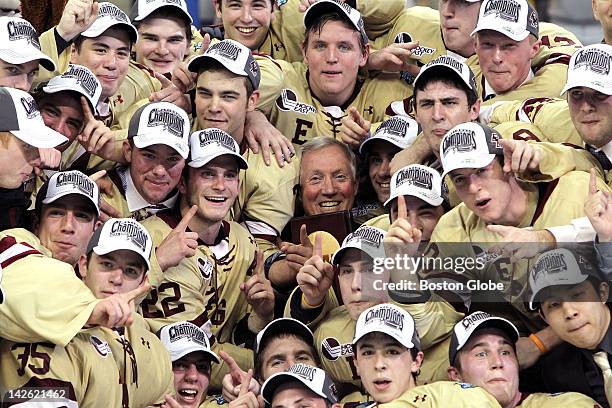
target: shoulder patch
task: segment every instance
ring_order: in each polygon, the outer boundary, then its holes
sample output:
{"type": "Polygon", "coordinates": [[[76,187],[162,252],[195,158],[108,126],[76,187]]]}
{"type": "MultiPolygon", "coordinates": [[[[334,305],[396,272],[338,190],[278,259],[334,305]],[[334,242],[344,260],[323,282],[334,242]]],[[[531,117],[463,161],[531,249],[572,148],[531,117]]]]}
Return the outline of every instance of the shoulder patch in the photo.
{"type": "MultiPolygon", "coordinates": [[[[432,55],[436,50],[435,48],[425,47],[420,45],[413,49],[411,57],[415,58],[419,58],[425,55],[432,55]]],[[[409,43],[413,41],[411,34],[407,32],[402,32],[397,34],[394,40],[394,43],[399,44],[404,44],[409,43]]]]}
{"type": "Polygon", "coordinates": [[[353,356],[353,348],[351,343],[341,344],[335,337],[327,337],[321,342],[321,346],[322,354],[326,359],[332,361],[336,361],[340,357],[348,357],[353,356]]]}
{"type": "Polygon", "coordinates": [[[276,101],[276,106],[282,111],[293,111],[305,115],[311,113],[315,113],[318,111],[314,106],[299,102],[296,94],[293,90],[289,89],[283,89],[280,94],[276,101]]]}
{"type": "Polygon", "coordinates": [[[209,280],[212,276],[213,269],[214,267],[212,263],[209,258],[205,255],[203,257],[199,257],[197,261],[199,270],[201,274],[204,279],[209,280]]]}
{"type": "Polygon", "coordinates": [[[89,340],[92,345],[97,352],[105,359],[108,355],[112,354],[110,347],[107,342],[102,340],[98,337],[94,335],[91,335],[89,340]]]}

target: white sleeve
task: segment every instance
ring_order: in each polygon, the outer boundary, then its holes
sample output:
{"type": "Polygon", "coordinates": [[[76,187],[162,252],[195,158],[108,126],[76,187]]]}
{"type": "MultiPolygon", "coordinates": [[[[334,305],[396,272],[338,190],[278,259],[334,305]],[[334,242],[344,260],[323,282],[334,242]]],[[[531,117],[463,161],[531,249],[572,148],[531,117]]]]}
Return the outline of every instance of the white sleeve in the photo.
{"type": "Polygon", "coordinates": [[[583,217],[572,220],[568,225],[546,228],[555,238],[556,242],[560,243],[567,242],[583,242],[594,241],[596,236],[596,232],[587,217],[583,217]]]}

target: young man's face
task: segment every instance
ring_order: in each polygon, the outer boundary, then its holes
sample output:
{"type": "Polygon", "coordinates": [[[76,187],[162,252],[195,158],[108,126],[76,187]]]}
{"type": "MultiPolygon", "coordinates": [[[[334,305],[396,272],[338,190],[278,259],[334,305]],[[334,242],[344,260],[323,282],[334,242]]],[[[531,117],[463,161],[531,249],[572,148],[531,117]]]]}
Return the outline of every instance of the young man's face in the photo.
{"type": "Polygon", "coordinates": [[[231,136],[240,144],[243,137],[246,113],[254,110],[259,96],[258,91],[254,91],[251,96],[247,97],[246,81],[245,77],[239,76],[225,70],[216,71],[204,71],[198,76],[195,101],[198,123],[201,129],[216,128],[223,130],[231,136]]]}
{"type": "Polygon", "coordinates": [[[607,283],[602,283],[600,296],[589,280],[573,287],[563,286],[555,287],[553,291],[549,292],[541,306],[543,315],[546,321],[557,335],[564,341],[577,347],[591,350],[595,349],[602,340],[610,325],[610,311],[605,302],[608,292],[608,287],[607,283]]]}
{"type": "MultiPolygon", "coordinates": [[[[422,232],[421,240],[425,241],[430,239],[433,231],[442,215],[444,215],[444,209],[442,205],[438,206],[434,206],[414,196],[404,196],[407,209],[408,220],[411,226],[418,228],[422,232]]],[[[396,198],[391,204],[390,213],[392,223],[398,218],[398,204],[396,198]]]]}
{"type": "Polygon", "coordinates": [[[143,148],[131,147],[128,141],[125,141],[123,145],[123,151],[125,159],[130,163],[130,174],[136,189],[146,201],[152,204],[157,204],[166,200],[179,183],[182,172],[185,165],[185,161],[177,151],[167,145],[157,144],[143,148]]]}
{"type": "Polygon", "coordinates": [[[192,352],[171,363],[174,376],[174,388],[176,393],[175,398],[182,408],[198,408],[206,396],[210,381],[211,363],[207,356],[201,352],[192,352]]]}
{"type": "Polygon", "coordinates": [[[161,74],[171,73],[183,59],[188,50],[189,46],[184,25],[177,20],[168,18],[150,18],[142,22],[138,28],[139,38],[135,45],[136,61],[161,74]]]}
{"type": "Polygon", "coordinates": [[[518,214],[514,211],[513,202],[507,198],[513,196],[513,187],[517,185],[516,181],[510,173],[504,173],[502,167],[495,158],[488,166],[478,169],[458,169],[449,173],[459,197],[472,212],[486,223],[510,225],[518,225],[524,214],[518,214]]]}
{"type": "Polygon", "coordinates": [[[373,271],[373,260],[363,252],[356,249],[350,249],[343,255],[338,267],[338,279],[342,300],[347,309],[351,318],[356,321],[361,313],[365,310],[379,303],[371,298],[374,293],[369,293],[370,297],[366,298],[362,292],[362,277],[372,281],[373,271]]]}
{"type": "Polygon", "coordinates": [[[468,2],[464,0],[439,0],[439,10],[442,35],[446,48],[458,53],[464,57],[468,57],[474,54],[474,41],[471,35],[476,26],[481,2],[468,2]]]}
{"type": "Polygon", "coordinates": [[[519,369],[518,360],[512,344],[505,334],[500,329],[483,329],[472,336],[456,357],[460,362],[461,369],[460,373],[451,369],[448,373],[452,380],[466,382],[481,387],[493,395],[502,406],[509,406],[520,397],[519,388],[519,369]]]}
{"type": "Polygon", "coordinates": [[[40,165],[40,159],[38,149],[22,141],[15,136],[10,134],[6,136],[8,139],[6,143],[0,143],[0,163],[3,163],[0,173],[0,188],[15,189],[19,187],[26,181],[32,177],[33,168],[40,165]]]}
{"type": "Polygon", "coordinates": [[[480,100],[476,101],[470,108],[468,105],[468,100],[465,91],[461,89],[441,81],[432,80],[426,84],[425,89],[417,91],[415,101],[416,109],[415,116],[417,121],[421,126],[424,135],[428,144],[436,156],[439,157],[439,148],[442,139],[450,129],[459,124],[473,121],[478,118],[480,106],[480,100]]]}
{"type": "Polygon", "coordinates": [[[306,407],[311,408],[326,408],[327,406],[326,400],[305,387],[304,385],[296,381],[281,385],[278,387],[271,402],[271,408],[302,408],[306,407]]]}
{"type": "Polygon", "coordinates": [[[79,272],[84,282],[92,292],[96,298],[100,299],[105,298],[117,293],[126,293],[139,287],[144,283],[144,279],[146,272],[146,267],[141,257],[133,251],[127,250],[117,250],[105,255],[98,255],[92,252],[89,262],[84,254],[78,260],[79,272]]]}
{"type": "Polygon", "coordinates": [[[603,147],[612,140],[612,96],[604,94],[586,87],[577,87],[569,90],[567,99],[572,121],[584,142],[597,148],[603,147]]]}
{"type": "Polygon", "coordinates": [[[359,68],[367,64],[368,52],[362,53],[359,43],[359,33],[354,29],[347,27],[345,23],[338,21],[329,21],[323,25],[320,32],[308,32],[308,40],[303,50],[304,62],[308,65],[309,77],[309,84],[312,94],[318,98],[322,104],[328,106],[332,105],[341,106],[346,102],[353,93],[359,68]]]}
{"type": "Polygon", "coordinates": [[[14,88],[29,92],[33,81],[39,69],[39,59],[21,64],[11,64],[0,59],[0,86],[14,88]]]}
{"type": "Polygon", "coordinates": [[[302,191],[302,202],[306,216],[351,209],[357,192],[357,183],[353,176],[350,164],[339,146],[328,146],[321,149],[307,152],[303,155],[301,163],[300,180],[302,191]]]}
{"type": "Polygon", "coordinates": [[[225,39],[231,39],[239,42],[253,51],[257,51],[264,41],[269,31],[270,25],[274,17],[274,12],[271,0],[215,0],[217,18],[222,20],[225,35],[225,39]]]}
{"type": "Polygon", "coordinates": [[[45,95],[37,101],[38,106],[46,126],[55,130],[68,138],[69,141],[55,148],[64,152],[81,132],[84,125],[84,116],[81,103],[76,94],[69,92],[59,92],[45,95]]]}
{"type": "Polygon", "coordinates": [[[91,202],[77,194],[71,194],[56,200],[49,204],[43,204],[38,225],[36,229],[36,234],[44,246],[51,251],[54,258],[75,266],[79,257],[85,253],[87,245],[97,225],[97,216],[91,202]]]}
{"type": "Polygon", "coordinates": [[[371,333],[359,340],[356,347],[354,361],[363,386],[377,403],[387,403],[396,399],[408,390],[417,386],[412,373],[416,373],[421,365],[423,357],[422,351],[417,354],[417,358],[413,360],[410,350],[405,347],[388,335],[381,333],[371,333]]]}
{"type": "Polygon", "coordinates": [[[593,12],[595,20],[599,21],[606,37],[607,38],[611,38],[612,34],[612,1],[608,0],[592,0],[592,4],[593,12]]]}
{"type": "Polygon", "coordinates": [[[100,100],[110,97],[116,93],[127,74],[129,66],[131,43],[128,33],[124,30],[116,28],[110,28],[101,35],[95,38],[88,38],[83,41],[79,51],[73,45],[71,59],[72,63],[85,66],[93,72],[101,83],[102,89],[100,100]]]}
{"type": "Polygon", "coordinates": [[[533,37],[529,36],[521,41],[515,41],[501,33],[490,30],[484,30],[476,33],[476,52],[479,58],[479,63],[483,74],[489,84],[497,94],[502,94],[508,92],[517,88],[526,80],[531,68],[531,61],[535,56],[539,49],[540,42],[538,41],[531,43],[533,37]]]}
{"type": "Polygon", "coordinates": [[[373,140],[368,147],[370,153],[368,157],[368,171],[371,184],[377,196],[378,201],[382,204],[388,200],[390,193],[390,179],[391,181],[390,165],[391,161],[396,153],[401,150],[392,144],[381,140],[373,140]]]}
{"type": "Polygon", "coordinates": [[[284,336],[280,336],[270,341],[261,352],[263,353],[261,358],[262,366],[260,372],[262,377],[261,382],[265,381],[269,377],[278,372],[286,371],[290,366],[300,363],[307,364],[313,366],[317,365],[312,348],[302,339],[294,335],[288,335],[284,336]]]}
{"type": "Polygon", "coordinates": [[[239,184],[239,171],[236,159],[229,155],[223,155],[216,158],[202,167],[198,168],[189,167],[189,179],[182,178],[179,188],[181,193],[185,196],[189,206],[198,205],[197,217],[208,223],[214,223],[219,222],[224,219],[232,206],[238,194],[239,184]]]}

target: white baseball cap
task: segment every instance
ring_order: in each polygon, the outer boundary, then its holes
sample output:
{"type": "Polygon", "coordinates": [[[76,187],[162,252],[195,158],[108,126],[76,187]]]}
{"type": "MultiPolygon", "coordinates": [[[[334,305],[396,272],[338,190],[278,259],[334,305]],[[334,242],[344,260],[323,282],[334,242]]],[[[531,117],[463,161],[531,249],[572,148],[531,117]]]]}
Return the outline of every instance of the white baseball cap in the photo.
{"type": "Polygon", "coordinates": [[[529,273],[529,282],[532,294],[529,303],[530,310],[537,310],[540,296],[543,289],[553,286],[570,285],[578,285],[586,281],[589,276],[600,278],[595,267],[586,257],[580,254],[576,254],[566,248],[559,248],[542,253],[538,258],[534,266],[529,273]]]}
{"type": "Polygon", "coordinates": [[[607,44],[594,44],[579,49],[571,56],[567,74],[567,81],[560,95],[562,95],[573,87],[587,87],[607,95],[612,95],[612,74],[611,70],[612,62],[612,46],[607,44]]]}
{"type": "Polygon", "coordinates": [[[145,262],[147,269],[151,269],[149,259],[151,255],[152,245],[152,240],[147,230],[138,222],[130,218],[111,218],[95,231],[88,244],[86,252],[88,254],[92,251],[99,255],[105,255],[118,250],[129,250],[139,255],[145,262]]]}
{"type": "Polygon", "coordinates": [[[220,364],[220,358],[211,350],[209,340],[206,332],[194,324],[186,321],[183,321],[163,326],[160,331],[159,336],[162,343],[169,352],[173,362],[193,352],[203,352],[214,362],[220,364]]]}
{"type": "Polygon", "coordinates": [[[173,7],[180,11],[192,25],[193,21],[191,15],[189,14],[185,0],[137,0],[137,15],[134,19],[134,21],[140,21],[145,19],[152,13],[158,9],[164,7],[173,7]]]}
{"type": "Polygon", "coordinates": [[[38,34],[30,22],[22,18],[3,16],[0,19],[0,59],[11,64],[21,64],[36,60],[40,60],[40,64],[46,69],[50,71],[55,71],[56,67],[54,61],[48,56],[42,52],[38,34]]]}
{"type": "Polygon", "coordinates": [[[409,312],[393,304],[388,303],[384,303],[369,308],[362,312],[357,320],[354,338],[352,342],[354,346],[362,338],[368,334],[378,332],[383,333],[392,337],[405,347],[409,349],[414,348],[420,351],[421,347],[420,340],[416,329],[414,320],[409,312]]]}
{"type": "Polygon", "coordinates": [[[474,122],[467,122],[460,124],[449,130],[442,140],[440,146],[440,157],[444,171],[443,170],[442,177],[455,169],[468,168],[481,168],[489,165],[494,160],[495,156],[503,156],[503,149],[499,141],[501,137],[499,133],[490,127],[474,122]]]}
{"type": "Polygon", "coordinates": [[[51,78],[46,85],[42,88],[45,93],[50,94],[65,91],[74,91],[84,96],[88,102],[93,113],[95,114],[97,105],[101,94],[102,88],[100,83],[96,76],[85,66],[74,64],[69,64],[67,71],[60,75],[51,78]]]}
{"type": "Polygon", "coordinates": [[[271,404],[278,387],[284,384],[297,381],[316,394],[325,399],[330,403],[333,404],[338,402],[338,396],[337,389],[330,376],[323,370],[319,368],[305,364],[299,363],[289,367],[287,371],[275,373],[266,380],[262,386],[261,391],[261,395],[266,403],[271,404]]]}
{"type": "Polygon", "coordinates": [[[255,90],[259,87],[261,76],[259,65],[254,58],[250,49],[237,41],[229,39],[226,39],[213,44],[201,55],[197,55],[191,58],[187,65],[188,70],[192,72],[199,72],[203,65],[212,60],[217,61],[228,70],[237,75],[247,77],[255,90]]]}
{"type": "Polygon", "coordinates": [[[468,65],[452,56],[448,55],[442,55],[429,62],[421,68],[417,76],[414,81],[414,87],[417,87],[419,82],[422,80],[426,73],[429,75],[434,72],[439,72],[440,77],[450,74],[459,78],[471,91],[474,95],[478,95],[478,90],[475,77],[472,71],[468,65]]]}
{"type": "Polygon", "coordinates": [[[390,198],[383,204],[386,206],[399,196],[414,196],[434,206],[440,206],[444,199],[442,193],[442,179],[439,173],[433,168],[417,164],[413,164],[402,168],[393,174],[390,183],[390,198]]]}
{"type": "Polygon", "coordinates": [[[81,33],[82,36],[90,38],[94,38],[101,35],[110,28],[117,25],[122,26],[127,29],[133,44],[138,41],[138,33],[136,28],[132,25],[128,16],[117,6],[109,2],[101,2],[99,5],[99,10],[97,18],[91,26],[85,31],[81,33]]]}
{"type": "Polygon", "coordinates": [[[42,209],[42,204],[49,204],[67,195],[76,194],[83,196],[91,202],[95,208],[96,214],[100,216],[99,201],[99,188],[93,180],[83,173],[77,170],[58,172],[54,173],[43,185],[36,194],[35,207],[38,212],[42,209]]]}
{"type": "Polygon", "coordinates": [[[30,145],[39,148],[52,148],[68,141],[66,137],[45,125],[36,103],[32,96],[26,92],[18,89],[5,87],[0,87],[0,104],[3,108],[0,111],[0,131],[5,131],[10,132],[18,138],[30,145]]]}
{"type": "Polygon", "coordinates": [[[266,327],[257,334],[254,353],[259,353],[261,344],[267,339],[273,336],[281,334],[294,334],[301,338],[308,344],[314,346],[314,336],[312,332],[304,323],[292,318],[277,318],[265,326],[266,327]]]}
{"type": "Polygon", "coordinates": [[[471,35],[483,30],[491,30],[499,32],[505,35],[515,41],[523,41],[530,33],[539,39],[539,18],[536,10],[532,8],[527,0],[484,0],[480,7],[479,15],[476,28],[471,35]]]}
{"type": "Polygon", "coordinates": [[[128,132],[128,139],[133,139],[135,147],[142,148],[157,144],[163,144],[175,149],[185,160],[189,155],[189,142],[190,122],[187,113],[181,108],[169,102],[151,102],[139,108],[133,115],[130,121],[128,132]]]}
{"type": "Polygon", "coordinates": [[[365,225],[362,225],[356,230],[345,237],[340,248],[334,253],[331,259],[331,263],[335,265],[339,264],[342,256],[346,251],[352,248],[360,250],[373,259],[379,258],[384,260],[385,256],[383,242],[385,231],[379,228],[365,225]]]}
{"type": "Polygon", "coordinates": [[[373,135],[366,138],[361,144],[359,148],[359,153],[362,154],[366,145],[370,144],[373,140],[381,140],[390,143],[399,148],[402,149],[406,148],[412,144],[421,130],[419,124],[413,119],[407,116],[394,116],[381,123],[381,124],[373,135]]]}
{"type": "Polygon", "coordinates": [[[324,15],[333,12],[338,12],[343,15],[345,15],[354,27],[360,34],[365,44],[368,43],[368,38],[364,27],[364,23],[360,12],[343,1],[333,0],[319,0],[309,6],[304,15],[304,25],[307,30],[311,26],[324,15]]]}
{"type": "Polygon", "coordinates": [[[462,320],[455,324],[451,338],[449,349],[449,361],[452,366],[458,353],[462,349],[476,331],[488,327],[498,328],[508,335],[514,345],[519,337],[519,333],[516,327],[509,321],[503,318],[494,316],[485,312],[477,311],[463,318],[462,320]]]}
{"type": "Polygon", "coordinates": [[[217,157],[224,155],[233,155],[237,160],[240,169],[248,169],[248,163],[241,155],[237,142],[227,133],[222,130],[215,128],[209,128],[193,133],[190,137],[191,160],[188,163],[189,166],[196,168],[202,167],[217,157]]]}

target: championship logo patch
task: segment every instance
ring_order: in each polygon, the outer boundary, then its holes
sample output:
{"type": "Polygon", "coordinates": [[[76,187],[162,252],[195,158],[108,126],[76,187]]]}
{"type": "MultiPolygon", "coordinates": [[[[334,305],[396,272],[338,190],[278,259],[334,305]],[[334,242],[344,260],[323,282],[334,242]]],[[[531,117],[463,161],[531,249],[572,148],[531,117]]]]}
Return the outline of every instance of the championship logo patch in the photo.
{"type": "Polygon", "coordinates": [[[280,110],[285,111],[293,111],[304,115],[317,112],[316,108],[310,105],[303,103],[299,102],[296,94],[293,90],[289,89],[283,89],[280,95],[276,101],[276,105],[280,110]]]}
{"type": "Polygon", "coordinates": [[[62,188],[60,187],[70,186],[74,189],[78,190],[82,193],[93,199],[94,195],[94,191],[95,183],[86,176],[82,174],[75,172],[65,172],[59,174],[56,179],[56,188],[62,188]]]}
{"type": "Polygon", "coordinates": [[[241,49],[234,44],[230,42],[222,41],[210,46],[206,52],[208,55],[212,54],[216,54],[224,58],[232,61],[236,61],[240,55],[241,49]]]}
{"type": "Polygon", "coordinates": [[[483,320],[490,318],[492,316],[488,313],[484,312],[475,312],[461,320],[462,325],[466,331],[473,325],[478,323],[483,320]]]}
{"type": "Polygon", "coordinates": [[[455,131],[446,138],[443,143],[442,150],[445,156],[451,151],[464,153],[476,150],[475,132],[472,130],[460,129],[455,131]]]}
{"type": "Polygon", "coordinates": [[[576,55],[574,66],[575,68],[584,67],[588,70],[593,71],[594,73],[606,76],[610,74],[610,70],[612,55],[609,54],[598,49],[588,49],[586,50],[579,50],[576,55]]]}
{"type": "MultiPolygon", "coordinates": [[[[420,45],[412,50],[412,57],[420,58],[424,55],[432,55],[436,50],[435,48],[425,47],[420,45]]],[[[413,41],[412,37],[409,33],[405,32],[400,32],[402,33],[397,34],[393,42],[399,44],[404,44],[409,43],[413,41]]]]}
{"type": "Polygon", "coordinates": [[[177,137],[182,138],[184,130],[185,122],[182,116],[176,111],[169,109],[162,109],[154,108],[149,113],[147,126],[152,127],[163,126],[164,130],[177,137]]]}
{"type": "Polygon", "coordinates": [[[356,241],[360,241],[368,244],[377,248],[381,246],[384,235],[377,230],[371,227],[367,226],[362,226],[350,235],[347,239],[346,244],[356,241]]]}
{"type": "Polygon", "coordinates": [[[216,129],[209,129],[199,133],[199,143],[201,147],[214,143],[224,148],[233,152],[236,152],[235,142],[233,138],[226,133],[220,130],[216,129]]]}
{"type": "Polygon", "coordinates": [[[68,71],[61,75],[62,78],[71,78],[76,80],[77,82],[85,92],[88,96],[89,95],[92,99],[94,95],[98,86],[96,78],[83,68],[72,65],[68,71]]]}
{"type": "Polygon", "coordinates": [[[422,189],[431,190],[433,189],[433,174],[424,169],[420,168],[412,167],[412,168],[401,170],[398,175],[396,183],[398,187],[404,184],[409,184],[422,189]]]}
{"type": "Polygon", "coordinates": [[[353,356],[353,345],[350,343],[341,344],[336,338],[332,337],[326,337],[321,343],[321,348],[322,354],[327,360],[334,361],[341,357],[349,357],[353,356]]]}
{"type": "Polygon", "coordinates": [[[37,32],[29,22],[25,21],[9,21],[7,25],[7,29],[8,33],[9,41],[17,41],[23,39],[34,46],[40,50],[41,48],[39,41],[37,32]]]}
{"type": "Polygon", "coordinates": [[[112,4],[103,4],[99,7],[98,18],[105,17],[110,17],[128,24],[129,20],[126,14],[120,9],[116,6],[112,4]]]}
{"type": "Polygon", "coordinates": [[[143,252],[145,252],[146,247],[148,239],[147,235],[140,225],[136,221],[128,220],[115,220],[111,226],[110,233],[109,235],[112,237],[118,237],[123,236],[143,252]]]}
{"type": "Polygon", "coordinates": [[[316,373],[316,369],[313,367],[302,364],[294,364],[293,366],[289,367],[288,372],[295,374],[307,380],[312,382],[316,373]]]}
{"type": "Polygon", "coordinates": [[[486,4],[484,12],[484,16],[495,14],[497,17],[507,21],[515,23],[518,22],[521,6],[519,3],[513,0],[491,0],[486,4]]]}
{"type": "Polygon", "coordinates": [[[397,330],[402,331],[404,327],[404,320],[405,316],[398,311],[392,308],[386,307],[381,307],[371,310],[367,313],[364,322],[364,326],[378,321],[391,328],[397,330]]]}
{"type": "Polygon", "coordinates": [[[101,356],[106,358],[109,354],[112,354],[111,348],[107,342],[102,340],[96,336],[92,335],[89,340],[90,342],[94,348],[101,356]]]}
{"type": "Polygon", "coordinates": [[[381,131],[397,138],[401,138],[405,137],[409,128],[409,122],[408,122],[400,117],[393,117],[382,123],[382,124],[376,132],[377,133],[381,131]]]}
{"type": "Polygon", "coordinates": [[[532,275],[534,281],[537,282],[541,278],[543,273],[552,274],[557,274],[568,271],[568,265],[565,258],[564,254],[560,253],[550,253],[540,257],[533,270],[532,275]]]}

